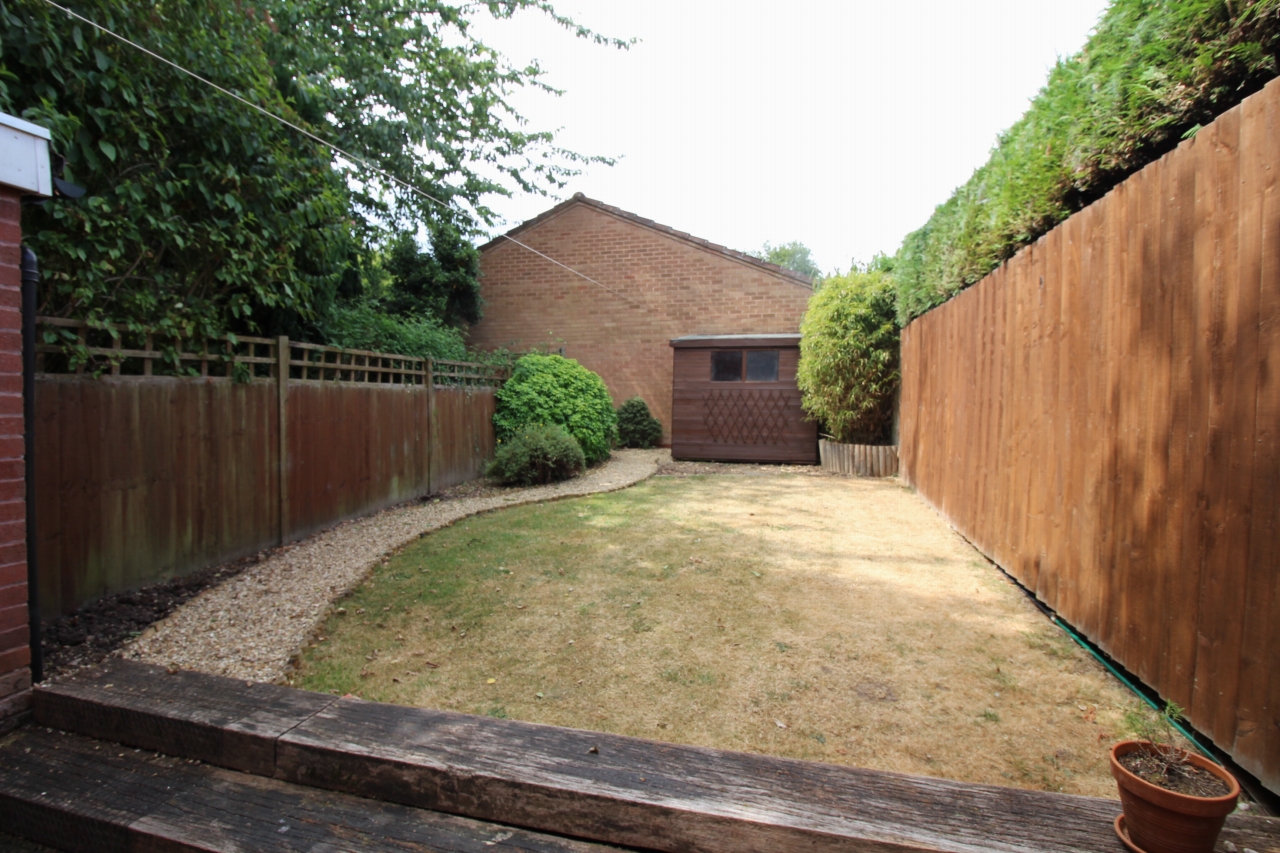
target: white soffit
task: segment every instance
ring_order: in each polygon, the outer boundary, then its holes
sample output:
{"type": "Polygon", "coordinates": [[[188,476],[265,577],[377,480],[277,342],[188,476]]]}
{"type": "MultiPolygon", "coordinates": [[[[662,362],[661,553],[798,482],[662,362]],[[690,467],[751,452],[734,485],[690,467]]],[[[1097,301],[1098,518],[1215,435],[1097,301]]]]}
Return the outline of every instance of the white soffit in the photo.
{"type": "Polygon", "coordinates": [[[0,112],[0,185],[5,185],[33,195],[51,196],[53,192],[48,147],[50,136],[49,131],[40,126],[0,112]]]}

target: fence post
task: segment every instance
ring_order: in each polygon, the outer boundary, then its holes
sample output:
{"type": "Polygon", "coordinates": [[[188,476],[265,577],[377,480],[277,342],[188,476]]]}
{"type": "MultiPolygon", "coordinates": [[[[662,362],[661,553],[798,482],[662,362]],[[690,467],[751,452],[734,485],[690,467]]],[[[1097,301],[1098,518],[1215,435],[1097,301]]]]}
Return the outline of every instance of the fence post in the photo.
{"type": "Polygon", "coordinates": [[[433,359],[427,358],[424,362],[424,380],[427,392],[427,454],[427,495],[433,494],[434,464],[434,445],[436,434],[434,427],[435,415],[434,372],[433,359]]]}
{"type": "Polygon", "coordinates": [[[287,414],[288,384],[290,369],[290,358],[289,339],[282,335],[277,338],[277,367],[276,371],[278,404],[278,470],[279,522],[279,544],[284,545],[287,541],[289,512],[287,458],[288,445],[287,436],[287,414]]]}

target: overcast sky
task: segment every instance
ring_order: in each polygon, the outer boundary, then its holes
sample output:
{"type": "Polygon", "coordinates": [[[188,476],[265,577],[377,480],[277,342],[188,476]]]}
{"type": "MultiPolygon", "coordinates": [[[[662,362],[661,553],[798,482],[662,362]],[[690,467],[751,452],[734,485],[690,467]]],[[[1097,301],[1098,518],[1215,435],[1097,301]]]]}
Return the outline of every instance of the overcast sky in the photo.
{"type": "MultiPolygon", "coordinates": [[[[575,151],[620,158],[615,166],[593,166],[567,186],[562,198],[577,192],[744,252],[793,240],[805,242],[826,272],[890,252],[985,161],[997,135],[1020,117],[1057,59],[1078,52],[1106,6],[1106,0],[954,0],[916,3],[723,0],[557,0],[557,10],[606,35],[641,40],[627,52],[578,40],[537,12],[523,12],[511,21],[481,23],[482,38],[518,63],[537,58],[562,97],[523,92],[515,101],[534,129],[559,129],[558,144],[575,151]]],[[[556,201],[529,196],[490,200],[509,228],[537,215],[556,201]]]]}

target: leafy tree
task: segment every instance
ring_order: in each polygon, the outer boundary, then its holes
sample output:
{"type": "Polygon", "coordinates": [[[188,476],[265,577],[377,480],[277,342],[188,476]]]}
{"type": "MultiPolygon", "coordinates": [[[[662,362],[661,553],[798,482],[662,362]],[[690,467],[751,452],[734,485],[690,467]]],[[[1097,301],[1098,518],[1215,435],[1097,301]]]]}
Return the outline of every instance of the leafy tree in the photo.
{"type": "MultiPolygon", "coordinates": [[[[37,0],[0,0],[0,108],[51,128],[54,150],[66,158],[67,177],[90,190],[82,200],[57,199],[24,212],[24,233],[41,258],[44,278],[40,309],[46,313],[152,327],[181,335],[215,335],[227,330],[286,329],[298,336],[322,335],[340,295],[363,292],[381,246],[393,232],[429,224],[440,270],[435,280],[459,291],[444,309],[463,321],[472,311],[459,280],[471,269],[464,244],[474,222],[493,219],[483,200],[490,194],[558,188],[587,158],[558,149],[548,133],[528,131],[506,100],[518,86],[546,87],[537,64],[516,69],[471,34],[470,18],[478,7],[505,18],[524,8],[539,9],[572,28],[545,0],[494,0],[482,5],[442,0],[265,0],[251,4],[189,0],[147,5],[119,0],[73,0],[74,10],[398,176],[448,206],[336,156],[305,136],[37,0]]],[[[578,34],[606,41],[579,27],[578,34]]]]}
{"type": "Polygon", "coordinates": [[[403,317],[386,314],[369,301],[358,301],[353,303],[335,305],[326,319],[325,338],[330,344],[342,347],[428,358],[462,360],[467,358],[466,346],[458,329],[443,326],[432,317],[403,317]]]}
{"type": "MultiPolygon", "coordinates": [[[[257,309],[308,308],[336,286],[337,272],[351,242],[345,189],[326,152],[284,127],[215,94],[199,83],[39,2],[0,0],[0,108],[45,125],[52,131],[54,150],[67,161],[65,176],[89,189],[84,199],[54,201],[24,210],[24,236],[42,259],[41,311],[51,314],[148,325],[176,335],[217,334],[257,309]]],[[[265,25],[225,4],[179,3],[157,6],[97,0],[77,6],[82,12],[219,81],[265,109],[300,120],[275,85],[264,46],[265,25]]]]}
{"type": "Polygon", "coordinates": [[[766,242],[761,251],[753,254],[757,257],[769,262],[808,276],[812,281],[821,278],[821,271],[811,257],[811,250],[798,240],[776,246],[766,242]]]}
{"type": "Polygon", "coordinates": [[[899,382],[899,343],[894,282],[885,271],[854,268],[848,275],[828,277],[811,299],[801,325],[801,352],[797,375],[804,410],[821,424],[839,442],[874,443],[887,437],[899,382]]]}
{"type": "MultiPolygon", "coordinates": [[[[490,224],[494,216],[482,201],[488,194],[509,194],[513,185],[526,193],[561,187],[583,162],[610,162],[605,158],[585,157],[554,146],[552,133],[525,131],[525,121],[506,100],[515,89],[530,86],[555,94],[541,79],[543,71],[536,63],[517,69],[473,36],[469,17],[479,5],[497,18],[508,18],[523,9],[538,9],[581,36],[624,48],[629,43],[604,38],[557,14],[547,0],[489,0],[485,4],[425,0],[269,0],[261,5],[274,31],[266,45],[280,88],[326,139],[349,151],[365,155],[389,172],[490,224]],[[488,176],[496,172],[509,184],[488,176]]],[[[364,226],[378,230],[385,221],[414,222],[445,218],[465,230],[470,221],[402,185],[362,172],[351,196],[364,226]]]]}

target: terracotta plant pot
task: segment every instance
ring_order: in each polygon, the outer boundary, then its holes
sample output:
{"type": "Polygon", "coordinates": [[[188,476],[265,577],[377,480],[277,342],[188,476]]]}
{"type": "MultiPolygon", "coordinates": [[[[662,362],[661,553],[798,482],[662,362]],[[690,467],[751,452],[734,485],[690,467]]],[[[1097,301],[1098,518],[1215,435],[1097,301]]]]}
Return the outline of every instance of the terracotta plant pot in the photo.
{"type": "Polygon", "coordinates": [[[1120,765],[1119,758],[1144,746],[1145,742],[1129,740],[1115,744],[1110,751],[1111,772],[1117,782],[1123,810],[1123,833],[1121,821],[1117,820],[1117,832],[1128,847],[1148,853],[1212,853],[1215,842],[1227,816],[1235,809],[1240,789],[1238,782],[1226,769],[1196,754],[1183,752],[1190,763],[1213,774],[1224,781],[1230,789],[1227,795],[1210,798],[1180,794],[1147,782],[1120,765]]]}

